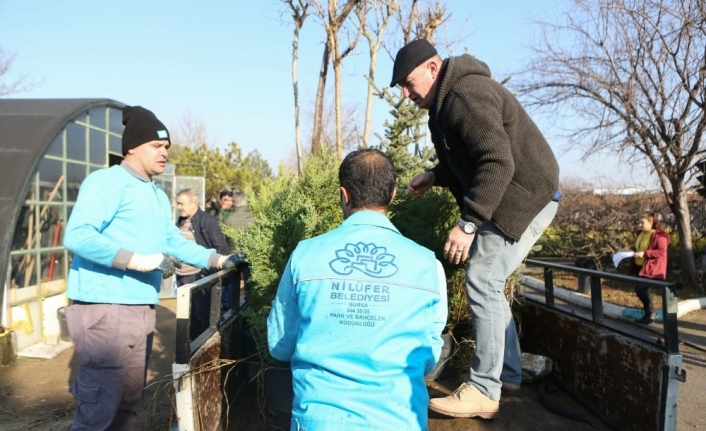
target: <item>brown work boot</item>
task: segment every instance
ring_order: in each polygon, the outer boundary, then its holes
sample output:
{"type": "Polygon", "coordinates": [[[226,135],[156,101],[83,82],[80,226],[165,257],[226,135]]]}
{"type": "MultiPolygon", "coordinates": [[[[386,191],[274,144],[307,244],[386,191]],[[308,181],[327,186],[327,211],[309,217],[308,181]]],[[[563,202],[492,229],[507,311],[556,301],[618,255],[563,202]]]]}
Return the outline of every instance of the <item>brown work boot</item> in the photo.
{"type": "Polygon", "coordinates": [[[497,416],[499,409],[499,402],[491,399],[484,395],[473,384],[463,383],[460,387],[455,390],[453,394],[443,398],[435,398],[430,400],[429,408],[433,411],[444,415],[456,417],[478,417],[486,419],[491,419],[497,416]]]}

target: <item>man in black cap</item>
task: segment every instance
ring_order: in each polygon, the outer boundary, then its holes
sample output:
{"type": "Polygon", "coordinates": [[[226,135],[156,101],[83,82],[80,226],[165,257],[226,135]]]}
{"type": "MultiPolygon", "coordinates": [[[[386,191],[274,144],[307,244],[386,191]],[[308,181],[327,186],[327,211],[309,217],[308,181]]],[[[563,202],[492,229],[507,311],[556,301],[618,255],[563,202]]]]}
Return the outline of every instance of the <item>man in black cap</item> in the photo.
{"type": "Polygon", "coordinates": [[[172,220],[171,204],[163,190],[152,181],[152,177],[164,172],[170,144],[169,132],[152,112],[138,106],[123,109],[124,131],[122,141],[124,159],[121,164],[93,172],[81,184],[79,195],[68,222],[64,240],[65,246],[74,256],[68,279],[67,295],[73,302],[66,310],[67,326],[80,361],[78,376],[69,388],[77,403],[72,430],[126,430],[136,417],[142,398],[147,362],[151,352],[155,318],[155,306],[158,302],[161,279],[171,276],[181,260],[199,268],[221,269],[244,265],[244,255],[224,256],[184,238],[172,220]]]}
{"type": "Polygon", "coordinates": [[[520,349],[513,317],[504,293],[505,279],[518,267],[538,238],[551,222],[557,210],[559,168],[553,152],[542,134],[511,92],[493,79],[486,64],[467,54],[442,60],[433,46],[426,40],[420,39],[409,43],[398,52],[394,63],[391,87],[399,85],[405,95],[420,108],[429,110],[429,127],[439,162],[430,170],[413,177],[407,189],[418,198],[433,186],[449,187],[459,206],[462,217],[449,233],[444,249],[444,258],[455,264],[469,260],[466,278],[467,295],[471,310],[476,349],[470,367],[470,377],[450,397],[431,399],[430,409],[449,416],[493,418],[497,415],[501,391],[519,391],[522,374],[520,349]]]}

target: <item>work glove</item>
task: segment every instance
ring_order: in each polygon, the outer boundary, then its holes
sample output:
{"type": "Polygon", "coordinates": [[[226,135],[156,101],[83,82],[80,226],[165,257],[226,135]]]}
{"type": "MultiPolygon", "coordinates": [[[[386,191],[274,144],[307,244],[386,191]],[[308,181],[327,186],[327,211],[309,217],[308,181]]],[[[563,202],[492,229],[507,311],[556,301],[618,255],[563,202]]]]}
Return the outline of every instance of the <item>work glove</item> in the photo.
{"type": "Polygon", "coordinates": [[[217,268],[219,270],[232,268],[247,265],[246,256],[242,253],[235,253],[225,256],[221,256],[218,261],[217,268]]]}
{"type": "Polygon", "coordinates": [[[130,259],[126,268],[142,272],[160,271],[164,279],[171,277],[177,268],[181,268],[181,262],[173,256],[166,254],[159,253],[150,255],[142,255],[135,253],[130,259]]]}

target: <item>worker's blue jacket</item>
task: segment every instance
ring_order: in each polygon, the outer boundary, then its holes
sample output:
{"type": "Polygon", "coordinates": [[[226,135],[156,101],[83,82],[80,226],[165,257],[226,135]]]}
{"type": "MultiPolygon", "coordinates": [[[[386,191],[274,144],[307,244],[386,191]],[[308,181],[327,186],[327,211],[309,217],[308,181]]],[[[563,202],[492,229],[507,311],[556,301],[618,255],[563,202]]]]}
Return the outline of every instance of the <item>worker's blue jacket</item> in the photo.
{"type": "Polygon", "coordinates": [[[427,430],[428,395],[423,376],[431,371],[438,360],[442,344],[440,336],[446,322],[447,306],[445,277],[441,266],[431,251],[402,236],[384,214],[373,211],[359,211],[354,213],[339,227],[327,233],[300,243],[289,259],[268,319],[268,338],[270,354],[277,359],[291,362],[294,390],[292,430],[304,431],[397,430],[427,430]]]}
{"type": "Polygon", "coordinates": [[[73,260],[68,279],[67,297],[73,300],[98,303],[131,304],[158,304],[162,275],[158,270],[145,273],[127,269],[127,263],[134,253],[145,255],[160,253],[170,254],[187,263],[200,268],[214,268],[220,255],[185,238],[174,224],[169,200],[162,188],[124,162],[122,164],[99,170],[88,175],[81,185],[77,201],[69,219],[64,240],[65,247],[74,254],[73,260]]]}

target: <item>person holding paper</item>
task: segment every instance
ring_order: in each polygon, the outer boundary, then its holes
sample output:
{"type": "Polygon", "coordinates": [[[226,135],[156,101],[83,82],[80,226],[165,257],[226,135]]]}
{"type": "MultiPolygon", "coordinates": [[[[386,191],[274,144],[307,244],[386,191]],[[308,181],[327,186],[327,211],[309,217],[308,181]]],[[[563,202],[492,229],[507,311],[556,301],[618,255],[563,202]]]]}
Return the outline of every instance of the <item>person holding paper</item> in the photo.
{"type": "MultiPolygon", "coordinates": [[[[665,280],[667,271],[667,251],[670,241],[669,235],[663,230],[655,213],[644,213],[639,220],[639,228],[634,249],[634,253],[628,273],[640,277],[658,280],[665,280]]],[[[643,304],[644,312],[643,317],[636,319],[636,323],[645,324],[650,324],[655,321],[656,315],[648,286],[637,284],[634,289],[638,297],[643,304]]]]}

